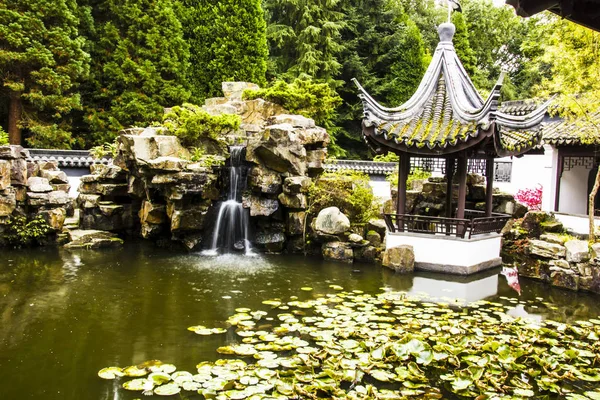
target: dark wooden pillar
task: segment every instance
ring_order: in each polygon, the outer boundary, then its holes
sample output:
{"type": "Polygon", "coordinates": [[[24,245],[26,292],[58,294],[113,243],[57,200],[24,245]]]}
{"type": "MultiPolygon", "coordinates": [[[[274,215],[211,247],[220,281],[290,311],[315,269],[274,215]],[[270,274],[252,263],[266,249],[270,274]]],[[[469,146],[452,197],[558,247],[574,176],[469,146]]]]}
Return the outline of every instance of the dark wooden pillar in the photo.
{"type": "Polygon", "coordinates": [[[447,158],[445,161],[446,175],[447,182],[446,195],[446,218],[453,218],[452,202],[453,196],[453,187],[454,169],[454,165],[455,159],[451,158],[447,158]]]}
{"type": "Polygon", "coordinates": [[[406,214],[406,201],[407,183],[408,177],[410,170],[410,156],[407,154],[401,154],[399,161],[398,188],[398,194],[397,215],[406,214]]]}
{"type": "Polygon", "coordinates": [[[493,193],[494,171],[494,159],[489,157],[486,161],[486,216],[491,218],[493,210],[493,193]]]}
{"type": "Polygon", "coordinates": [[[458,208],[456,218],[460,219],[464,219],[465,213],[466,198],[466,194],[467,186],[466,188],[467,168],[467,159],[464,155],[460,155],[458,159],[457,172],[459,184],[458,203],[458,208]]]}

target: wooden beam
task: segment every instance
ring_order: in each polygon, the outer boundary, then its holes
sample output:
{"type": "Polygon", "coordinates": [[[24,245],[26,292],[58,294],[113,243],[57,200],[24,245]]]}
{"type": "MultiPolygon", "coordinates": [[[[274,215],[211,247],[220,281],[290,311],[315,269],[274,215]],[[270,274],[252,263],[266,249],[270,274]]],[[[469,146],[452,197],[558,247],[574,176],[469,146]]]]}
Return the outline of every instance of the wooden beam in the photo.
{"type": "Polygon", "coordinates": [[[448,158],[445,160],[446,176],[447,181],[446,194],[446,218],[453,218],[452,208],[453,186],[454,169],[454,165],[455,159],[453,158],[448,158]]]}
{"type": "Polygon", "coordinates": [[[493,211],[493,193],[494,171],[494,159],[489,157],[486,161],[486,216],[491,218],[493,211]]]}
{"type": "Polygon", "coordinates": [[[407,181],[410,170],[410,155],[403,153],[399,159],[398,189],[398,195],[397,214],[401,215],[406,213],[406,203],[407,181]]]}
{"type": "Polygon", "coordinates": [[[458,207],[456,218],[460,219],[464,219],[465,214],[466,198],[466,194],[467,186],[466,188],[467,174],[467,159],[465,155],[461,154],[458,159],[457,173],[459,182],[458,207]]]}

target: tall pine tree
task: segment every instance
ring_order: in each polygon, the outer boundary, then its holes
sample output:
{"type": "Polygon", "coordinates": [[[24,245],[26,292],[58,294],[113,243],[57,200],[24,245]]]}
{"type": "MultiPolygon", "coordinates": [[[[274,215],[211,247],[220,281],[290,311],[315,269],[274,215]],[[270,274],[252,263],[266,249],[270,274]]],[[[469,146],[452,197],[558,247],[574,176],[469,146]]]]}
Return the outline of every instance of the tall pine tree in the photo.
{"type": "Polygon", "coordinates": [[[397,106],[404,102],[413,94],[421,80],[425,71],[426,49],[421,35],[417,27],[404,11],[400,4],[384,0],[346,0],[344,10],[347,17],[347,27],[343,32],[342,38],[345,46],[342,54],[343,66],[340,78],[345,84],[338,90],[345,103],[340,109],[338,124],[343,127],[338,143],[347,150],[349,157],[367,157],[367,150],[361,139],[361,124],[362,106],[357,97],[357,90],[351,82],[352,77],[358,79],[375,97],[380,102],[389,106],[397,106]]]}
{"type": "Polygon", "coordinates": [[[289,79],[301,76],[307,76],[333,84],[341,69],[340,55],[343,49],[341,41],[341,30],[345,27],[344,15],[340,10],[342,6],[342,0],[266,0],[265,5],[269,21],[268,32],[271,59],[270,72],[272,76],[283,77],[289,79]]]}
{"type": "Polygon", "coordinates": [[[222,81],[249,81],[263,86],[266,82],[266,76],[268,53],[266,34],[266,24],[260,0],[182,0],[183,6],[179,14],[184,25],[185,37],[191,48],[191,66],[187,72],[192,91],[192,101],[197,103],[208,97],[220,95],[222,81]]]}
{"type": "Polygon", "coordinates": [[[12,0],[0,2],[0,90],[2,102],[9,103],[2,108],[8,111],[6,117],[11,144],[22,144],[22,130],[25,129],[26,141],[30,146],[39,147],[70,148],[74,141],[70,132],[69,113],[80,106],[80,98],[76,92],[77,80],[87,74],[89,57],[83,50],[83,41],[78,32],[79,21],[75,14],[76,4],[74,0],[12,0]]]}
{"type": "Polygon", "coordinates": [[[86,0],[82,14],[88,15],[86,28],[87,44],[92,57],[91,79],[87,81],[83,89],[85,112],[82,117],[81,130],[88,130],[87,145],[97,144],[111,140],[121,128],[132,126],[145,126],[154,121],[159,121],[164,108],[180,104],[188,99],[190,95],[185,75],[189,60],[189,48],[184,40],[182,27],[169,0],[86,0]]]}

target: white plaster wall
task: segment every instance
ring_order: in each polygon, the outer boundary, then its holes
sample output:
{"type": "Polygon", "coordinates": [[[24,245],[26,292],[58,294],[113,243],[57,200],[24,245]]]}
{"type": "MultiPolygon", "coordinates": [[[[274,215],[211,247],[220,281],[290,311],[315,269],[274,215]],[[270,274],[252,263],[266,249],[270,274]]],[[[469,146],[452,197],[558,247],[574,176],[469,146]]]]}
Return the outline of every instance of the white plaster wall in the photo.
{"type": "Polygon", "coordinates": [[[587,199],[587,181],[589,173],[589,170],[582,166],[577,166],[568,171],[564,171],[560,182],[559,207],[559,212],[573,214],[587,214],[587,199]]]}
{"type": "Polygon", "coordinates": [[[514,194],[519,190],[529,188],[535,188],[538,184],[546,187],[551,171],[549,165],[549,161],[547,155],[526,155],[522,157],[510,157],[498,159],[497,161],[512,162],[512,169],[511,182],[495,182],[493,185],[503,192],[507,193],[514,194]]]}
{"type": "Polygon", "coordinates": [[[427,293],[429,297],[438,298],[444,297],[452,299],[456,301],[464,300],[467,302],[472,302],[484,299],[491,296],[496,296],[498,289],[498,275],[494,275],[486,278],[471,282],[456,282],[415,276],[413,280],[413,285],[409,293],[417,294],[422,293],[427,293]]]}
{"type": "Polygon", "coordinates": [[[384,202],[391,199],[391,187],[390,182],[384,180],[380,181],[370,180],[369,183],[373,191],[374,196],[378,198],[380,202],[384,202]]]}
{"type": "Polygon", "coordinates": [[[407,233],[388,233],[386,239],[386,248],[389,248],[401,245],[409,245],[413,246],[415,258],[415,262],[419,262],[442,265],[463,266],[468,267],[495,259],[500,256],[501,240],[501,235],[493,234],[489,236],[481,236],[474,240],[465,240],[449,238],[445,236],[407,233]]]}
{"type": "MultiPolygon", "coordinates": [[[[562,223],[567,230],[576,234],[585,235],[589,235],[589,221],[587,215],[573,215],[569,214],[555,213],[555,218],[562,223]]],[[[600,217],[595,217],[595,226],[600,228],[600,217]]]]}

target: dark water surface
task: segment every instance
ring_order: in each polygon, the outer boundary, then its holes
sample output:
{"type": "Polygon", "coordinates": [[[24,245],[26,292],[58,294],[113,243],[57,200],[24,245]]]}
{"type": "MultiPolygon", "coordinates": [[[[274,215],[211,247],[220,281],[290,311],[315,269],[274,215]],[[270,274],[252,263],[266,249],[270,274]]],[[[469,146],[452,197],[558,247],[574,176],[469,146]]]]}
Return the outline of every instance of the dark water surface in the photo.
{"type": "Polygon", "coordinates": [[[265,309],[261,302],[266,299],[298,296],[301,300],[332,291],[328,285],[339,285],[348,290],[360,290],[374,294],[386,289],[416,293],[427,293],[432,296],[466,302],[488,299],[515,305],[513,315],[569,321],[600,317],[600,297],[557,290],[533,281],[522,281],[521,297],[509,288],[504,277],[493,271],[465,279],[422,273],[403,277],[376,266],[335,264],[312,258],[281,256],[243,257],[239,256],[206,257],[195,254],[181,254],[134,243],[121,250],[95,252],[43,251],[39,250],[3,251],[0,268],[0,400],[25,399],[132,399],[144,396],[119,389],[119,381],[105,381],[97,377],[97,371],[106,366],[126,366],[154,359],[175,364],[179,369],[193,371],[197,362],[221,358],[215,348],[239,340],[232,330],[223,335],[199,336],[185,329],[189,326],[225,327],[224,322],[239,307],[265,309]],[[312,292],[300,291],[303,286],[314,287],[312,292]]]}

